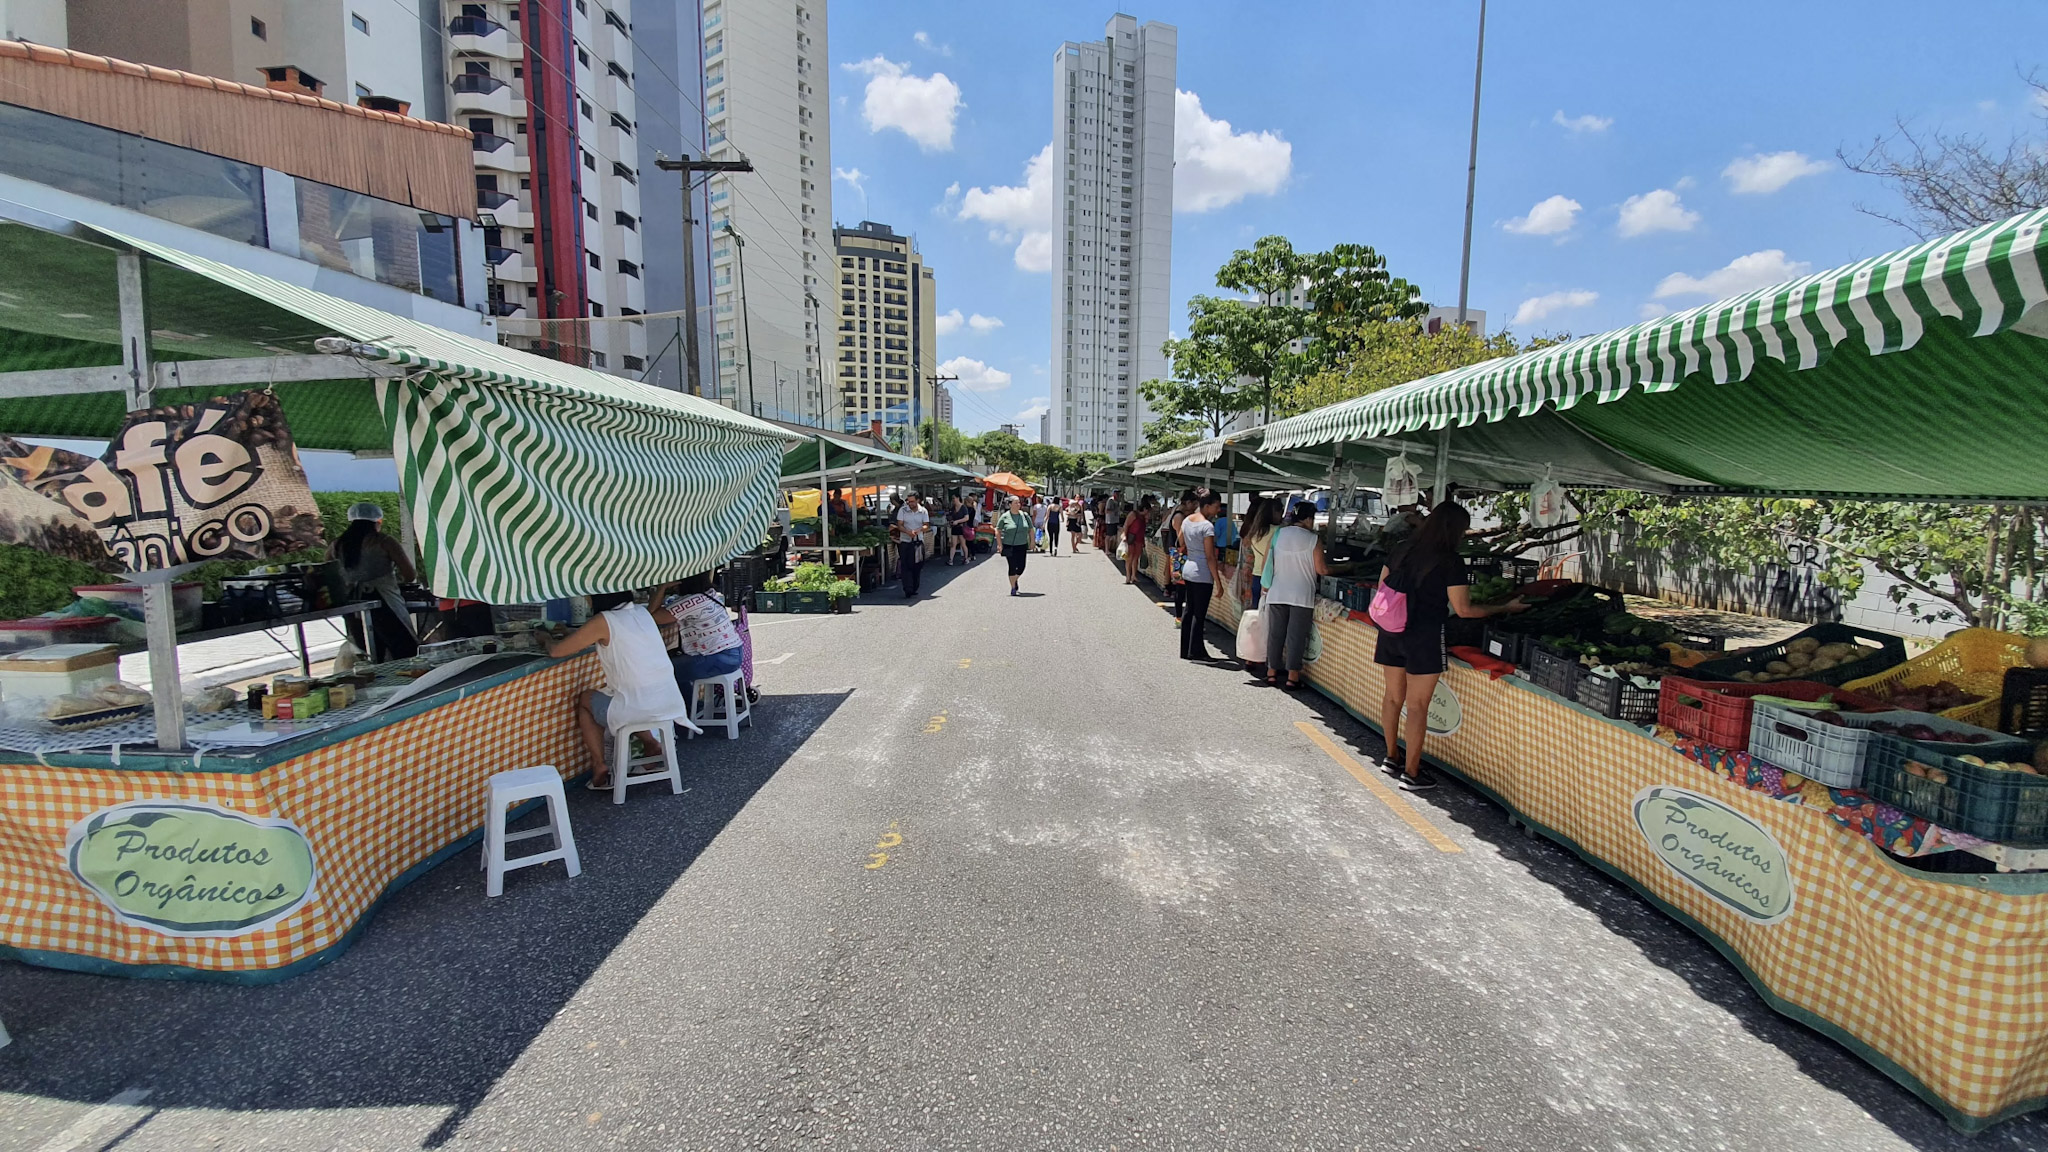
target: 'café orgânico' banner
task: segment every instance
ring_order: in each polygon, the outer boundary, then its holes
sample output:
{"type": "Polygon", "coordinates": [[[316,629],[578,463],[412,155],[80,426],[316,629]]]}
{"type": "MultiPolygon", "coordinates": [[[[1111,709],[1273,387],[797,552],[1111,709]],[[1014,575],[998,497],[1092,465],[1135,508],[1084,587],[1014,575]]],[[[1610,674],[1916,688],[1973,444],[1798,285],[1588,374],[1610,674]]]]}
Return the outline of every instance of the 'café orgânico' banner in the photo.
{"type": "Polygon", "coordinates": [[[250,391],[200,402],[168,405],[130,413],[104,453],[97,460],[75,452],[0,438],[0,541],[22,544],[117,571],[137,572],[214,559],[265,559],[322,544],[319,514],[276,396],[268,391],[250,391]]]}

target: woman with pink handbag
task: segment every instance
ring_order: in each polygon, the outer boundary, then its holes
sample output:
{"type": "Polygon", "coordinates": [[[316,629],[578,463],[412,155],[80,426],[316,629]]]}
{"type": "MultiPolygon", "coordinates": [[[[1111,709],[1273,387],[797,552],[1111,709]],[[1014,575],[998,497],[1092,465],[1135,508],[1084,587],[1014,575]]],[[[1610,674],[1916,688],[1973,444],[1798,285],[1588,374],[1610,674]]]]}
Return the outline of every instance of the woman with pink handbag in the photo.
{"type": "Polygon", "coordinates": [[[1465,619],[1522,611],[1528,606],[1519,598],[1497,606],[1476,606],[1469,599],[1469,578],[1457,549],[1470,525],[1469,511],[1452,500],[1439,503],[1382,571],[1368,614],[1380,631],[1373,660],[1384,673],[1380,726],[1387,752],[1379,764],[1383,770],[1399,776],[1403,787],[1415,792],[1436,786],[1421,762],[1430,702],[1445,667],[1444,629],[1452,612],[1465,619]],[[1398,743],[1405,743],[1405,761],[1397,755],[1398,743]]]}

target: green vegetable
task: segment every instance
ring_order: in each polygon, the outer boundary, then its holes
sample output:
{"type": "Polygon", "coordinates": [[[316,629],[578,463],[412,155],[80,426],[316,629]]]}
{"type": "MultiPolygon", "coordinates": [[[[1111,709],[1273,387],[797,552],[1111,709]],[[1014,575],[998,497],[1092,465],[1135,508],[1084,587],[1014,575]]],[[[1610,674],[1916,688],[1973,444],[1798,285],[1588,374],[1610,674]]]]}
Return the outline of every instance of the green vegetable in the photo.
{"type": "Polygon", "coordinates": [[[58,557],[17,545],[0,545],[0,619],[19,619],[57,611],[70,605],[76,598],[71,590],[73,586],[114,582],[108,575],[82,562],[58,557]]]}
{"type": "Polygon", "coordinates": [[[840,579],[832,582],[826,590],[833,600],[857,598],[860,590],[858,584],[850,580],[840,579]]]}

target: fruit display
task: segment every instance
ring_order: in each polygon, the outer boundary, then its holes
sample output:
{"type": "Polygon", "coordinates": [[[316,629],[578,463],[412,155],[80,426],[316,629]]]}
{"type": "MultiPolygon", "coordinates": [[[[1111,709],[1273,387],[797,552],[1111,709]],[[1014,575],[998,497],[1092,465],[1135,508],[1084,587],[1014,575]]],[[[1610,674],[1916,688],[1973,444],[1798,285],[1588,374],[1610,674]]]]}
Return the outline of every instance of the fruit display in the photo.
{"type": "MultiPolygon", "coordinates": [[[[1767,661],[1760,670],[1735,671],[1732,678],[1743,682],[1756,683],[1810,678],[1813,674],[1853,663],[1877,654],[1879,648],[1848,641],[1823,644],[1817,637],[1803,635],[1788,642],[1782,659],[1767,661]]],[[[1916,706],[1913,710],[1927,711],[1916,706]]]]}
{"type": "Polygon", "coordinates": [[[1942,680],[1930,686],[1900,687],[1887,691],[1881,685],[1870,692],[1898,709],[1921,712],[1942,712],[1983,701],[1985,697],[1970,692],[1947,680],[1942,680]]]}

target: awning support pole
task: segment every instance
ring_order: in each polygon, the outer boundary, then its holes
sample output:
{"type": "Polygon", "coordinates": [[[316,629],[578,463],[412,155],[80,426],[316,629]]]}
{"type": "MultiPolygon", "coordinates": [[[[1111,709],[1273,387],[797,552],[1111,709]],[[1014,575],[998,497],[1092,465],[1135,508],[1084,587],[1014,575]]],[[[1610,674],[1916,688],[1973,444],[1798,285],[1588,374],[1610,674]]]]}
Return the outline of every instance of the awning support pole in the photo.
{"type": "MultiPolygon", "coordinates": [[[[144,581],[145,626],[157,747],[169,751],[182,751],[185,744],[183,703],[175,616],[173,571],[155,573],[158,579],[144,581]]],[[[153,406],[155,381],[146,296],[146,267],[141,252],[129,250],[116,253],[116,272],[122,336],[123,371],[126,378],[127,411],[134,412],[153,406]]]]}
{"type": "Polygon", "coordinates": [[[1448,473],[1450,453],[1450,429],[1447,425],[1439,430],[1436,454],[1434,485],[1431,490],[1432,503],[1441,503],[1448,498],[1448,473]]]}

